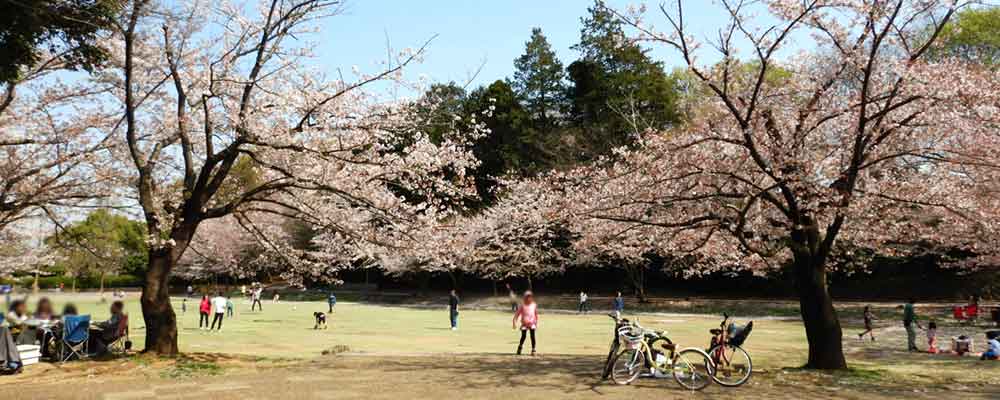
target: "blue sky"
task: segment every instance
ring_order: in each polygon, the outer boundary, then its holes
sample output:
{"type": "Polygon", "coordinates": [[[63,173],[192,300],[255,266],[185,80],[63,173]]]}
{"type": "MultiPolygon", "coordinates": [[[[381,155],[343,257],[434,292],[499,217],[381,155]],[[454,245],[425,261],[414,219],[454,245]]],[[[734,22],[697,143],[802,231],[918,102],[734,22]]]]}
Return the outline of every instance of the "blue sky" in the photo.
{"type": "MultiPolygon", "coordinates": [[[[312,38],[318,42],[319,61],[328,72],[340,68],[346,72],[356,65],[365,73],[379,70],[377,63],[386,59],[386,37],[394,48],[417,47],[432,36],[438,35],[431,44],[424,62],[408,69],[407,76],[427,75],[431,80],[440,82],[455,81],[463,83],[483,64],[482,70],[473,84],[485,83],[512,75],[514,59],[520,55],[533,27],[541,27],[565,66],[577,58],[577,53],[569,48],[579,40],[581,17],[585,16],[592,0],[355,0],[348,2],[346,13],[324,21],[318,37],[312,38]]],[[[685,0],[686,17],[689,26],[701,39],[712,35],[727,19],[707,0],[685,0]]],[[[679,65],[675,52],[657,49],[653,56],[671,66],[679,65]]],[[[611,0],[607,4],[621,9],[636,1],[611,0]]],[[[666,20],[652,13],[650,20],[658,26],[665,26],[666,20]]],[[[650,8],[659,3],[651,2],[650,8]]]]}

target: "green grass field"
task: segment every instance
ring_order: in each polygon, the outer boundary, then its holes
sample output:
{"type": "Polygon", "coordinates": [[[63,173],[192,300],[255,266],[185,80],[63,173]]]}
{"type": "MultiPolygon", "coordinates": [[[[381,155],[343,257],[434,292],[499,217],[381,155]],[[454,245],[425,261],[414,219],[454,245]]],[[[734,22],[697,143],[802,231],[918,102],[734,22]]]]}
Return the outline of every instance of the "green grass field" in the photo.
{"type": "MultiPolygon", "coordinates": [[[[173,298],[173,304],[179,320],[179,344],[182,352],[212,352],[282,358],[309,358],[321,355],[323,350],[343,345],[356,353],[399,355],[467,353],[513,353],[520,335],[511,326],[512,315],[508,312],[481,310],[461,310],[458,331],[450,331],[447,308],[434,309],[383,306],[340,302],[328,320],[328,330],[314,330],[313,312],[328,310],[325,302],[264,302],[264,311],[251,312],[248,300],[234,298],[236,316],[225,320],[222,332],[198,330],[198,299],[187,300],[187,313],[181,313],[181,298],[173,298]]],[[[540,298],[540,325],[537,333],[540,353],[572,355],[606,355],[613,325],[612,320],[599,310],[585,315],[563,312],[547,312],[540,298]]],[[[760,367],[788,367],[802,365],[805,343],[800,322],[785,320],[756,321],[754,331],[746,346],[760,367]]],[[[641,324],[648,328],[667,331],[674,341],[685,347],[708,347],[709,329],[718,326],[722,317],[693,315],[645,313],[636,316],[641,324]]],[[[95,295],[50,295],[58,310],[68,301],[74,302],[82,313],[91,313],[95,322],[108,318],[108,304],[99,304],[95,295]]],[[[144,329],[137,297],[126,298],[126,308],[131,317],[131,337],[138,349],[143,347],[144,329]]]]}

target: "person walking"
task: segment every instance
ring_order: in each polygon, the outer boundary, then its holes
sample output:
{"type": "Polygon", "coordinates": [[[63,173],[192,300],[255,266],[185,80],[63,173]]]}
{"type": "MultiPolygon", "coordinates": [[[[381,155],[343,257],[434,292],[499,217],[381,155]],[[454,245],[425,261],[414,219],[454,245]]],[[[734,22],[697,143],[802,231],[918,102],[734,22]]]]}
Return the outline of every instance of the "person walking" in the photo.
{"type": "Polygon", "coordinates": [[[582,313],[589,312],[588,297],[585,291],[581,291],[579,295],[578,313],[582,313]]]}
{"type": "Polygon", "coordinates": [[[227,296],[226,299],[226,313],[228,318],[233,318],[235,315],[235,306],[232,300],[231,301],[231,296],[227,296]]]}
{"type": "Polygon", "coordinates": [[[203,295],[202,299],[199,306],[199,312],[200,316],[199,323],[199,329],[205,329],[209,328],[209,315],[211,308],[210,300],[207,295],[203,295]]]}
{"type": "Polygon", "coordinates": [[[863,339],[866,334],[870,334],[871,340],[876,342],[876,338],[873,331],[873,320],[877,319],[870,310],[870,306],[866,305],[864,308],[863,313],[864,328],[865,330],[858,335],[859,341],[863,339]]]}
{"type": "Polygon", "coordinates": [[[335,294],[331,291],[328,295],[328,314],[332,313],[332,311],[337,301],[335,294]]]}
{"type": "Polygon", "coordinates": [[[460,301],[459,297],[457,295],[456,290],[452,289],[450,292],[449,300],[450,322],[451,326],[451,330],[457,330],[458,316],[459,315],[458,308],[460,301]]]}
{"type": "Polygon", "coordinates": [[[624,310],[624,299],[621,292],[618,291],[616,296],[613,301],[613,305],[612,309],[615,314],[616,318],[620,319],[622,314],[624,310]]]}
{"type": "Polygon", "coordinates": [[[211,304],[214,311],[214,317],[211,326],[209,330],[214,330],[216,329],[221,331],[223,319],[227,309],[227,299],[223,297],[221,291],[211,300],[211,304]],[[216,324],[218,324],[218,328],[216,328],[216,324]]]}
{"type": "Polygon", "coordinates": [[[186,302],[187,298],[183,299],[182,300],[181,306],[182,314],[186,314],[186,310],[187,306],[186,307],[186,302]]]}
{"type": "Polygon", "coordinates": [[[516,354],[521,355],[526,336],[530,333],[531,343],[531,356],[536,355],[536,331],[538,323],[538,317],[537,304],[534,300],[532,291],[526,291],[523,297],[522,303],[515,314],[512,323],[512,329],[516,329],[519,322],[521,333],[519,343],[516,354]]]}
{"type": "Polygon", "coordinates": [[[923,329],[919,322],[915,313],[914,301],[911,297],[903,306],[903,324],[907,334],[907,341],[908,351],[919,351],[916,345],[916,338],[917,334],[915,326],[923,329]]]}
{"type": "Polygon", "coordinates": [[[187,298],[189,298],[193,296],[194,292],[194,288],[190,285],[188,285],[186,289],[187,294],[187,298]]]}

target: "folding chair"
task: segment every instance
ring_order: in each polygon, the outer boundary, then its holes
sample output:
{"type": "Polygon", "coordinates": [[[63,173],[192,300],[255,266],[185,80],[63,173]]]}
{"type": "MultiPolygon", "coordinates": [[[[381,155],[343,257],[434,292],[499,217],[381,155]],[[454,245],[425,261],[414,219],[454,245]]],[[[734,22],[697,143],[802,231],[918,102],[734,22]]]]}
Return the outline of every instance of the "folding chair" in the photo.
{"type": "Polygon", "coordinates": [[[126,313],[120,320],[116,328],[115,335],[115,339],[108,346],[108,351],[113,354],[120,355],[125,355],[130,350],[131,344],[128,338],[128,316],[126,313]]]}
{"type": "Polygon", "coordinates": [[[964,307],[956,306],[952,308],[953,313],[953,317],[957,322],[961,323],[966,321],[967,319],[964,307]]]}
{"type": "Polygon", "coordinates": [[[66,362],[75,355],[79,359],[88,357],[89,328],[91,319],[90,315],[80,315],[78,316],[65,316],[63,319],[63,329],[60,346],[60,352],[59,357],[61,362],[66,362]]]}
{"type": "Polygon", "coordinates": [[[965,314],[968,319],[973,323],[977,322],[979,314],[979,305],[975,304],[965,306],[965,314]]]}

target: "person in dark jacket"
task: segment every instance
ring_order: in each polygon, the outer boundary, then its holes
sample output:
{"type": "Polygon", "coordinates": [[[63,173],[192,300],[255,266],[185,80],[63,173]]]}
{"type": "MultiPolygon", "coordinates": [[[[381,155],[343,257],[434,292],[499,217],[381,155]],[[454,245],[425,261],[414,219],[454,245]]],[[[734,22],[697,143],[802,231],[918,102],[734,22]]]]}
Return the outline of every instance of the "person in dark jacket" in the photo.
{"type": "Polygon", "coordinates": [[[99,328],[100,332],[96,334],[92,332],[90,337],[89,348],[91,353],[100,355],[106,353],[108,345],[112,343],[119,338],[119,326],[124,316],[124,304],[120,301],[116,301],[111,304],[110,310],[111,314],[110,319],[96,324],[95,327],[99,328]]]}
{"type": "Polygon", "coordinates": [[[613,301],[613,306],[612,308],[617,318],[621,318],[621,315],[624,310],[624,299],[621,292],[619,291],[613,301]]]}
{"type": "Polygon", "coordinates": [[[450,291],[449,301],[450,321],[452,330],[457,330],[458,314],[458,307],[460,300],[456,293],[454,289],[450,291]]]}

